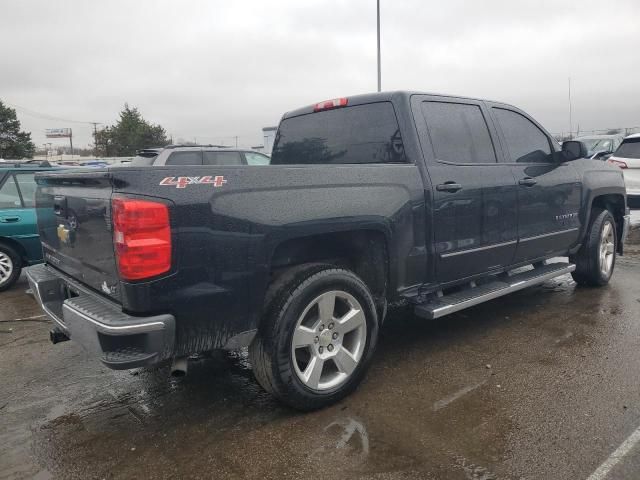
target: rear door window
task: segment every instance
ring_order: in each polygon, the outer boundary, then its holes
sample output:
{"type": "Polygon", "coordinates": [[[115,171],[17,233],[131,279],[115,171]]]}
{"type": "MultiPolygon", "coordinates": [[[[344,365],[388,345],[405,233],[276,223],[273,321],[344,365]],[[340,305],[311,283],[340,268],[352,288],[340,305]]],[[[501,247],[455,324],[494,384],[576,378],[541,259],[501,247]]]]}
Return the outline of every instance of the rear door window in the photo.
{"type": "Polygon", "coordinates": [[[241,156],[239,152],[210,151],[204,151],[204,165],[242,165],[243,163],[241,156]]]}
{"type": "Polygon", "coordinates": [[[502,130],[506,143],[511,162],[522,163],[549,163],[554,161],[548,137],[543,131],[532,122],[524,116],[516,112],[501,108],[494,107],[492,110],[502,130]]]}
{"type": "Polygon", "coordinates": [[[463,164],[482,163],[497,163],[495,151],[488,128],[480,107],[476,105],[441,102],[427,101],[422,103],[422,112],[426,121],[434,150],[435,155],[437,160],[463,164]]]}
{"type": "Polygon", "coordinates": [[[6,178],[6,180],[0,189],[0,209],[7,209],[20,208],[22,205],[20,197],[13,175],[11,175],[6,178]]]}
{"type": "Polygon", "coordinates": [[[166,162],[166,165],[203,165],[202,155],[202,151],[183,151],[181,152],[175,152],[171,153],[166,162]]]}
{"type": "Polygon", "coordinates": [[[406,162],[401,135],[393,106],[390,102],[379,102],[311,113],[285,119],[280,124],[275,141],[270,164],[361,164],[406,162]]]}

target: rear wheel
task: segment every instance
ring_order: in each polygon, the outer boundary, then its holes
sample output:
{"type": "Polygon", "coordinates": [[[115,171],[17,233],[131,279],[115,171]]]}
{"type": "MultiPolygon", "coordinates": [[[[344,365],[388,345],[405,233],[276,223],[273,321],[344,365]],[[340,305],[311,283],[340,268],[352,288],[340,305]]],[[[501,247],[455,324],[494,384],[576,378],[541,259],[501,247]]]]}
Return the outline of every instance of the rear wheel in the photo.
{"type": "Polygon", "coordinates": [[[300,410],[312,410],[331,404],[349,394],[361,381],[370,362],[378,334],[378,320],[374,301],[366,285],[352,272],[327,265],[308,265],[292,269],[273,284],[267,296],[267,305],[259,333],[249,350],[256,378],[264,388],[285,403],[300,410]]]}
{"type": "Polygon", "coordinates": [[[576,255],[570,259],[576,264],[576,270],[571,274],[578,285],[593,286],[605,286],[609,281],[615,268],[617,239],[615,219],[608,210],[594,208],[591,214],[591,222],[583,245],[576,255]]]}
{"type": "Polygon", "coordinates": [[[20,275],[22,267],[22,263],[20,255],[12,248],[7,245],[0,244],[0,292],[8,289],[16,282],[20,275]]]}

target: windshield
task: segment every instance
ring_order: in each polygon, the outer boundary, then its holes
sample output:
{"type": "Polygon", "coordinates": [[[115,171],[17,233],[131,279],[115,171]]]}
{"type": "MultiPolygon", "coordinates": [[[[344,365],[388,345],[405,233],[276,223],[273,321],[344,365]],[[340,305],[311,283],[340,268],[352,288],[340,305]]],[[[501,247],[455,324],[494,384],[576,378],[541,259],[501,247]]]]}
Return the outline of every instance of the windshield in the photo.
{"type": "Polygon", "coordinates": [[[612,139],[595,138],[579,138],[578,140],[582,142],[586,145],[588,151],[592,152],[611,151],[612,139]]]}
{"type": "Polygon", "coordinates": [[[614,154],[615,157],[628,158],[632,158],[636,159],[640,158],[640,137],[637,138],[627,139],[626,138],[614,154]]]}

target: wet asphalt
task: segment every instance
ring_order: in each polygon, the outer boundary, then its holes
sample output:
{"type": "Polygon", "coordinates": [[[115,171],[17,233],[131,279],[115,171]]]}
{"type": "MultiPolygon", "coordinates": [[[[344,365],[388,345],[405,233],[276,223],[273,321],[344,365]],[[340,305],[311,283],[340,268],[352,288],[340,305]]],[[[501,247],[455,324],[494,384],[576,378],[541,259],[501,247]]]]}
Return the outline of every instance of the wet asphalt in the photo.
{"type": "MultiPolygon", "coordinates": [[[[423,321],[404,308],[393,310],[385,324],[372,368],[360,388],[341,403],[316,413],[302,414],[281,406],[257,386],[245,355],[220,354],[191,361],[187,377],[172,378],[165,369],[116,372],[107,369],[71,341],[53,346],[48,339],[49,325],[33,299],[25,294],[25,280],[0,296],[0,478],[74,479],[147,478],[285,479],[289,478],[444,479],[587,479],[640,425],[640,212],[634,212],[634,224],[624,257],[620,257],[610,286],[599,289],[579,288],[566,276],[435,321],[423,321]]],[[[640,445],[632,444],[603,479],[640,479],[640,445]]]]}

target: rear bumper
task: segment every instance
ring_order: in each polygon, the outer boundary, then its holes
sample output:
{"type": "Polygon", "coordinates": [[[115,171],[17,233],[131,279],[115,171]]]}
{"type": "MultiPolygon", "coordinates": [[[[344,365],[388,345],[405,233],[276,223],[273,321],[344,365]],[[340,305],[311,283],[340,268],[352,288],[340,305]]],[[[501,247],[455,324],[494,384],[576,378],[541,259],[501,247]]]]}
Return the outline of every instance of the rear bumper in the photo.
{"type": "Polygon", "coordinates": [[[26,269],[27,278],[36,299],[57,328],[89,352],[97,355],[106,366],[113,369],[128,369],[155,364],[173,355],[175,336],[175,318],[169,314],[158,315],[147,317],[135,317],[123,313],[120,306],[87,289],[65,275],[45,265],[36,265],[26,269]]]}

